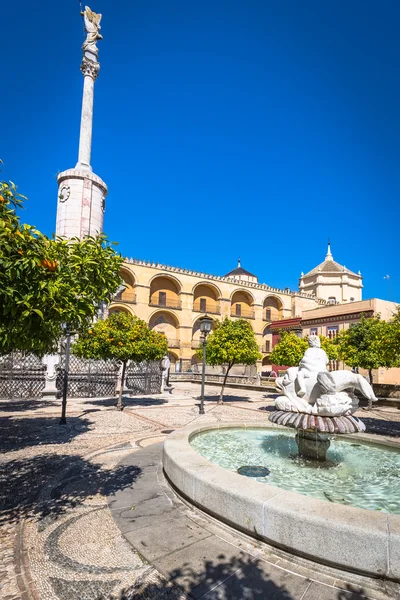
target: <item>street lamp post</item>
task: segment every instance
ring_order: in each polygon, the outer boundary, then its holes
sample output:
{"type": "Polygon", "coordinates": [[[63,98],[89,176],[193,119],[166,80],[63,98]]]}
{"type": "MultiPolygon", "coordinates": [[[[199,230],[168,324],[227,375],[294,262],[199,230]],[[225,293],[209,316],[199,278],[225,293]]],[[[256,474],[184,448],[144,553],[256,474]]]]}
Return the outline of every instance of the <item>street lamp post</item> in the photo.
{"type": "Polygon", "coordinates": [[[211,318],[206,315],[200,318],[200,329],[202,336],[203,351],[202,364],[202,373],[201,392],[200,401],[199,414],[201,415],[205,414],[204,407],[204,394],[205,382],[206,360],[206,353],[207,337],[211,330],[213,322],[211,318]]]}
{"type": "Polygon", "coordinates": [[[67,395],[68,388],[69,366],[70,353],[71,337],[71,332],[67,326],[65,326],[64,329],[66,337],[65,356],[65,361],[63,379],[62,402],[62,410],[60,422],[60,426],[66,424],[66,417],[67,395]]]}

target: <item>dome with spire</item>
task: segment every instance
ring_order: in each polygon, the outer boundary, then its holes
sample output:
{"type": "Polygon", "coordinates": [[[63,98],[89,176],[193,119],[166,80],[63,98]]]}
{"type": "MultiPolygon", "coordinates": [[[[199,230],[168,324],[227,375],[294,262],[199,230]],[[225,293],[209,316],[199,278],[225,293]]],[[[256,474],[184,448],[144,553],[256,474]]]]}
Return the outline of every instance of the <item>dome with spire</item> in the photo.
{"type": "Polygon", "coordinates": [[[258,282],[258,277],[246,270],[241,267],[241,262],[239,257],[237,267],[225,275],[226,278],[244,281],[248,281],[256,283],[258,282]]]}
{"type": "Polygon", "coordinates": [[[300,291],[312,294],[333,304],[357,301],[362,300],[362,277],[360,272],[356,273],[351,271],[344,266],[335,261],[332,254],[330,241],[328,241],[328,246],[325,260],[305,274],[302,272],[300,277],[299,286],[300,291]]]}
{"type": "Polygon", "coordinates": [[[344,266],[334,261],[331,251],[331,245],[328,241],[328,246],[327,253],[323,262],[318,265],[313,269],[302,276],[305,277],[316,274],[321,273],[343,273],[343,272],[355,274],[344,266]]]}

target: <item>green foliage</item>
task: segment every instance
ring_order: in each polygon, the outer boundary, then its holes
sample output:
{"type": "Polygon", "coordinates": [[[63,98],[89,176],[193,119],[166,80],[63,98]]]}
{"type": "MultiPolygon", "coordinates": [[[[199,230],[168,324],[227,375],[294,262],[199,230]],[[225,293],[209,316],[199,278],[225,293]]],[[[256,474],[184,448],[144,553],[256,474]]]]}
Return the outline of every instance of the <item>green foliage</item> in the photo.
{"type": "Polygon", "coordinates": [[[275,345],[269,357],[269,360],[271,364],[286,366],[298,366],[300,361],[308,347],[307,339],[303,338],[299,338],[295,333],[286,331],[281,331],[278,343],[275,345]]]}
{"type": "MultiPolygon", "coordinates": [[[[308,343],[307,338],[299,338],[294,332],[282,331],[280,334],[279,340],[269,356],[270,363],[280,366],[298,366],[304,354],[308,347],[308,343]]],[[[321,346],[326,353],[329,360],[336,360],[338,357],[338,349],[333,341],[323,336],[320,336],[321,346]]]]}
{"type": "Polygon", "coordinates": [[[345,362],[349,367],[359,367],[371,371],[380,367],[392,368],[400,364],[399,348],[396,344],[396,338],[400,339],[399,328],[400,330],[400,316],[396,315],[392,321],[382,321],[379,315],[371,318],[367,318],[363,315],[360,321],[352,326],[347,330],[340,331],[336,341],[338,348],[339,358],[345,362]]]}
{"type": "Polygon", "coordinates": [[[115,359],[122,362],[130,360],[137,362],[145,360],[159,360],[168,352],[168,346],[166,338],[157,332],[149,329],[148,325],[142,320],[134,316],[120,312],[111,314],[107,319],[98,321],[79,335],[77,342],[72,347],[72,353],[81,358],[104,359],[115,359]]]}
{"type": "MultiPolygon", "coordinates": [[[[237,320],[232,320],[225,318],[223,322],[215,321],[215,330],[209,335],[207,340],[206,359],[207,363],[212,366],[221,365],[228,365],[229,370],[235,364],[241,364],[252,365],[263,356],[259,352],[253,329],[247,321],[241,319],[237,320]]],[[[202,349],[200,348],[196,353],[199,359],[202,359],[202,349]]]]}
{"type": "MultiPolygon", "coordinates": [[[[252,327],[248,322],[242,319],[236,320],[231,320],[226,317],[222,322],[215,322],[215,329],[209,336],[207,340],[206,355],[206,362],[210,365],[214,366],[221,365],[226,365],[226,371],[224,380],[220,394],[219,403],[223,402],[223,394],[228,375],[231,368],[236,364],[241,364],[252,365],[263,356],[259,353],[258,347],[252,327]]],[[[201,347],[196,353],[198,358],[202,360],[203,352],[201,347]]]]}
{"type": "Polygon", "coordinates": [[[53,239],[46,236],[31,225],[21,224],[18,212],[23,206],[24,197],[19,194],[14,183],[0,181],[0,354],[16,350],[31,351],[40,355],[52,351],[63,334],[62,326],[65,322],[72,331],[78,331],[88,325],[95,315],[101,302],[109,300],[122,282],[119,272],[123,259],[103,235],[96,238],[88,237],[83,240],[75,239],[69,241],[59,238],[53,239]]]}

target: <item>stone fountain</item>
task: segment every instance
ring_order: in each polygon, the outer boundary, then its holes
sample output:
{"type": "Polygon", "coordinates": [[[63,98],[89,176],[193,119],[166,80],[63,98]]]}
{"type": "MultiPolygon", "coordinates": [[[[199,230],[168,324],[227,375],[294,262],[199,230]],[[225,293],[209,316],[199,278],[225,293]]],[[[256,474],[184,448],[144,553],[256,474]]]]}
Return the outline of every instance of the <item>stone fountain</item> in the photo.
{"type": "Polygon", "coordinates": [[[277,379],[276,386],[284,395],[279,396],[275,402],[276,411],[271,414],[269,418],[273,423],[297,429],[296,440],[301,457],[322,462],[326,460],[326,454],[330,444],[329,435],[354,433],[366,431],[364,423],[353,415],[358,406],[358,400],[353,391],[357,390],[371,402],[377,400],[369,383],[360,375],[344,370],[329,372],[327,366],[329,361],[317,335],[309,335],[308,340],[309,345],[298,367],[290,367],[284,376],[277,379]]]}

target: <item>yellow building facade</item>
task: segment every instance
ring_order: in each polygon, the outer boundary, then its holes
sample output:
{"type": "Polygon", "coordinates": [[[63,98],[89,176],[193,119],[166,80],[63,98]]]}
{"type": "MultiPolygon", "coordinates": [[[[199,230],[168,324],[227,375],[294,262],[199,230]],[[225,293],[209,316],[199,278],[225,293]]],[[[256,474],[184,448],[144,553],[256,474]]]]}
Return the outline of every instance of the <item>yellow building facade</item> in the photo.
{"type": "Polygon", "coordinates": [[[252,327],[264,358],[256,367],[260,372],[263,364],[268,364],[267,358],[272,346],[272,336],[269,326],[271,322],[302,315],[303,311],[314,309],[327,303],[308,293],[277,289],[258,282],[257,277],[242,268],[239,261],[238,267],[225,276],[217,276],[174,267],[131,259],[124,262],[121,272],[126,288],[114,298],[108,309],[109,314],[116,311],[124,311],[137,316],[147,322],[149,327],[163,333],[168,340],[169,352],[173,370],[188,370],[197,362],[196,351],[200,344],[200,317],[205,314],[217,321],[226,317],[247,319],[252,327]]]}

